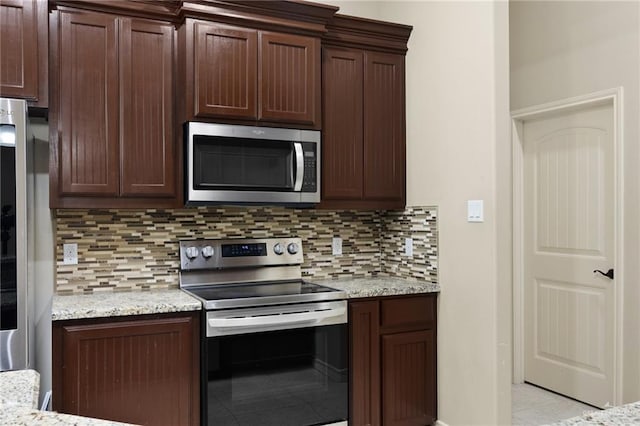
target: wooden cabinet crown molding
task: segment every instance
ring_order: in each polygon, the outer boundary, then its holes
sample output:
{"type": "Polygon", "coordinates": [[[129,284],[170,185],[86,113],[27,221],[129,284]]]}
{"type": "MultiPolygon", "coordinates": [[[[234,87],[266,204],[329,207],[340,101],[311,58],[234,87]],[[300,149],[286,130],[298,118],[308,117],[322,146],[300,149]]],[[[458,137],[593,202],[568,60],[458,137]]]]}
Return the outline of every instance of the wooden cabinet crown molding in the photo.
{"type": "Polygon", "coordinates": [[[215,0],[184,1],[179,12],[179,18],[181,22],[186,18],[199,18],[232,25],[246,26],[257,29],[279,31],[314,36],[319,36],[325,33],[327,24],[339,9],[338,7],[296,0],[292,1],[255,1],[229,0],[225,1],[215,0]]]}
{"type": "Polygon", "coordinates": [[[100,0],[49,0],[50,10],[69,8],[108,13],[133,17],[162,20],[172,22],[176,22],[182,1],[172,0],[159,1],[149,0],[112,0],[108,1],[100,0]]]}
{"type": "Polygon", "coordinates": [[[322,41],[323,45],[342,47],[349,47],[391,53],[406,54],[407,50],[407,43],[413,28],[412,26],[368,19],[345,15],[336,14],[327,25],[327,33],[323,36],[322,41]]]}
{"type": "Polygon", "coordinates": [[[290,1],[203,0],[187,1],[169,0],[165,1],[143,0],[50,0],[50,9],[70,7],[76,9],[81,9],[127,16],[161,20],[172,22],[177,25],[183,23],[186,18],[192,18],[203,19],[220,23],[250,27],[256,29],[273,30],[299,34],[319,36],[325,33],[327,24],[339,9],[338,7],[296,0],[290,1]]]}

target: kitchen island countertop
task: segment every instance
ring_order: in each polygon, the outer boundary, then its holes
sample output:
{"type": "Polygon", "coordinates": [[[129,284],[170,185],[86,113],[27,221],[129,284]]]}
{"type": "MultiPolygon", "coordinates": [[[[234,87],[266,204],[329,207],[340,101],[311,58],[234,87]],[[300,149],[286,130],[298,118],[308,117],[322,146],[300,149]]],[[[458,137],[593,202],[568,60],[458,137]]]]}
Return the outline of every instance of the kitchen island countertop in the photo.
{"type": "Polygon", "coordinates": [[[23,370],[0,372],[0,425],[31,426],[81,425],[88,426],[107,426],[126,425],[121,423],[48,411],[41,411],[37,409],[40,378],[39,373],[33,370],[27,369],[23,370]]]}
{"type": "Polygon", "coordinates": [[[60,425],[107,426],[122,426],[128,424],[122,423],[59,413],[55,412],[37,410],[29,407],[17,405],[10,405],[8,406],[2,406],[0,410],[0,424],[4,425],[23,426],[56,426],[60,425]]]}
{"type": "Polygon", "coordinates": [[[29,369],[23,370],[0,372],[0,405],[16,405],[34,408],[38,408],[38,401],[40,377],[37,371],[29,369]]]}
{"type": "Polygon", "coordinates": [[[582,415],[558,422],[548,426],[575,426],[579,425],[608,426],[636,425],[640,424],[640,401],[603,410],[596,410],[592,412],[588,412],[582,415]]]}

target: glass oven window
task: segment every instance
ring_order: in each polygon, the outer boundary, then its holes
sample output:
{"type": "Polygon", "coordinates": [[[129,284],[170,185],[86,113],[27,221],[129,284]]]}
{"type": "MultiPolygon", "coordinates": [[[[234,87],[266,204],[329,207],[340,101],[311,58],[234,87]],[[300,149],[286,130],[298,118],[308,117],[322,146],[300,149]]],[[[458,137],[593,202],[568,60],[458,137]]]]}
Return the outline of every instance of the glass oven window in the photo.
{"type": "Polygon", "coordinates": [[[347,324],[218,337],[207,339],[204,372],[206,380],[206,416],[209,425],[268,425],[287,426],[318,425],[348,420],[348,355],[347,324]]]}
{"type": "Polygon", "coordinates": [[[0,330],[12,330],[17,328],[17,291],[16,248],[16,184],[15,161],[15,127],[11,125],[0,125],[0,258],[0,330]]]}
{"type": "Polygon", "coordinates": [[[280,141],[204,136],[195,135],[193,140],[194,172],[194,189],[200,190],[213,189],[246,190],[262,190],[289,191],[293,189],[294,183],[294,154],[293,143],[280,141]]]}

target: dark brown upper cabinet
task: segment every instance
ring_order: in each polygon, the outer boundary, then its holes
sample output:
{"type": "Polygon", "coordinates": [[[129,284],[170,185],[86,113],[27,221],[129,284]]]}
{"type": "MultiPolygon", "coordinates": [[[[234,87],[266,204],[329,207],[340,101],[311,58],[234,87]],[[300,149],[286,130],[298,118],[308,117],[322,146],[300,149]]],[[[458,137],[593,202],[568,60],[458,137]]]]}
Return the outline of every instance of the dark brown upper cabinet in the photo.
{"type": "Polygon", "coordinates": [[[322,64],[323,141],[322,152],[322,208],[382,209],[401,209],[405,207],[406,180],[405,175],[406,153],[405,138],[405,53],[411,27],[336,15],[323,39],[322,64]]]}
{"type": "Polygon", "coordinates": [[[187,19],[183,28],[186,57],[186,120],[199,119],[235,119],[250,122],[283,123],[320,128],[320,39],[316,37],[274,32],[191,19],[187,19]]]}
{"type": "Polygon", "coordinates": [[[181,204],[177,181],[179,167],[174,130],[174,76],[175,28],[170,23],[60,7],[51,14],[51,73],[52,99],[50,111],[51,126],[50,203],[53,208],[135,207],[173,207],[181,204]]]}
{"type": "Polygon", "coordinates": [[[47,0],[0,0],[0,96],[26,99],[30,107],[46,108],[48,104],[48,33],[47,0]]]}

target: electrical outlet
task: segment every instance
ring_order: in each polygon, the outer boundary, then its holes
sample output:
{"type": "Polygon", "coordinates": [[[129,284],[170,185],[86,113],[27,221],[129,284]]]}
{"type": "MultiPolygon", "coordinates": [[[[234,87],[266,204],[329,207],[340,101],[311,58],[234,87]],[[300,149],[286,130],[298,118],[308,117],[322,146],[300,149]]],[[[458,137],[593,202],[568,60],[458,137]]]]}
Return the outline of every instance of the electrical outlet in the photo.
{"type": "Polygon", "coordinates": [[[405,255],[409,257],[412,257],[413,255],[413,239],[411,238],[405,238],[405,255]]]}
{"type": "Polygon", "coordinates": [[[342,255],[342,239],[338,237],[334,237],[332,240],[332,255],[342,255]]]}
{"type": "Polygon", "coordinates": [[[75,243],[71,243],[67,244],[63,244],[63,264],[68,265],[77,265],[78,261],[77,244],[75,243]]]}

